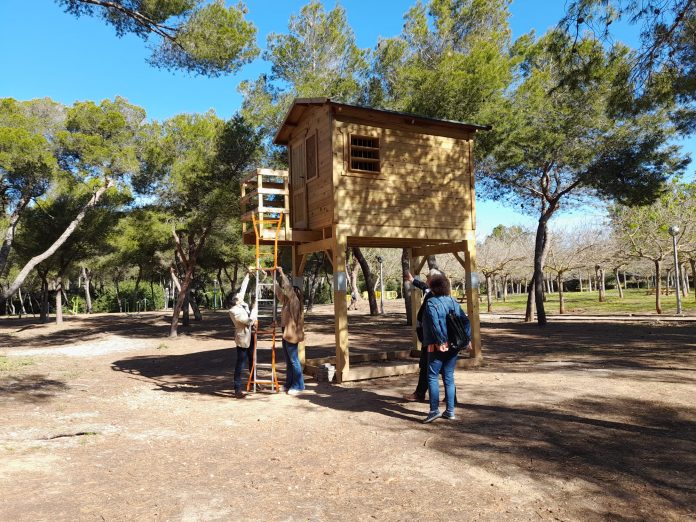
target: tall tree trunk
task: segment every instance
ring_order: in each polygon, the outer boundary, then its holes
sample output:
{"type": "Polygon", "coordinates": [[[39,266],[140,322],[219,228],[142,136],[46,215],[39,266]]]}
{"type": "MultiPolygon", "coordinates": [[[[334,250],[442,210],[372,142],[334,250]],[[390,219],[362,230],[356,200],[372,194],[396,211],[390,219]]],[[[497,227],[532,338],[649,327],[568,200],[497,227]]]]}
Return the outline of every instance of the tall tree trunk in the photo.
{"type": "Polygon", "coordinates": [[[20,302],[20,317],[23,315],[27,315],[27,314],[24,303],[24,299],[22,295],[21,288],[18,288],[18,295],[20,302]]]}
{"type": "Polygon", "coordinates": [[[654,260],[655,270],[655,281],[656,303],[656,314],[662,314],[661,299],[661,290],[662,292],[661,283],[661,260],[654,260]]]}
{"type": "Polygon", "coordinates": [[[435,255],[430,255],[428,256],[427,257],[427,264],[429,269],[433,269],[440,270],[438,265],[437,260],[435,255]]]}
{"type": "Polygon", "coordinates": [[[12,245],[17,224],[21,214],[24,211],[31,198],[26,195],[21,197],[10,216],[8,224],[2,244],[0,247],[0,278],[4,277],[5,272],[7,268],[7,262],[12,245]]]}
{"type": "Polygon", "coordinates": [[[371,270],[359,247],[353,247],[353,253],[357,260],[361,268],[366,284],[370,309],[370,315],[374,316],[378,315],[378,310],[375,292],[373,287],[371,270]]]}
{"type": "Polygon", "coordinates": [[[185,296],[183,310],[182,326],[186,327],[190,327],[190,310],[191,306],[190,297],[190,290],[188,289],[184,292],[183,292],[185,296]]]}
{"type": "Polygon", "coordinates": [[[196,298],[197,292],[189,289],[189,298],[190,310],[193,312],[194,320],[198,321],[202,321],[202,314],[196,298]]]}
{"type": "Polygon", "coordinates": [[[599,265],[595,266],[597,286],[599,293],[599,302],[605,302],[606,300],[604,279],[604,269],[599,265]]]}
{"type": "Polygon", "coordinates": [[[562,273],[558,273],[557,278],[557,289],[559,297],[559,314],[565,314],[564,297],[563,286],[561,276],[562,278],[562,273]]]}
{"type": "Polygon", "coordinates": [[[307,303],[306,307],[306,311],[312,311],[316,292],[318,288],[320,279],[319,274],[324,258],[324,254],[322,251],[320,258],[318,254],[313,254],[314,262],[314,269],[311,273],[311,276],[308,281],[307,303]]]}
{"type": "MultiPolygon", "coordinates": [[[[226,267],[225,268],[224,266],[223,271],[229,282],[230,286],[230,294],[233,294],[235,290],[235,283],[229,273],[226,267]]],[[[222,281],[221,283],[221,289],[222,287],[222,281]]],[[[235,262],[235,266],[236,268],[236,264],[235,262]]]]}
{"type": "Polygon", "coordinates": [[[549,245],[548,238],[548,222],[553,212],[552,207],[545,212],[540,217],[535,240],[534,261],[534,276],[535,300],[537,315],[537,321],[540,326],[547,324],[547,320],[544,305],[544,276],[543,269],[549,245]]]}
{"type": "Polygon", "coordinates": [[[680,267],[681,287],[683,297],[688,297],[689,290],[688,275],[685,263],[682,263],[678,266],[680,267]]]}
{"type": "Polygon", "coordinates": [[[28,300],[30,311],[33,317],[35,317],[36,314],[35,313],[33,304],[32,299],[34,299],[33,296],[34,295],[30,292],[28,295],[28,300]]]}
{"type": "Polygon", "coordinates": [[[579,286],[579,290],[582,294],[583,290],[582,276],[580,272],[578,274],[579,286]]]}
{"type": "Polygon", "coordinates": [[[114,184],[109,180],[97,190],[83,207],[75,218],[61,235],[47,250],[31,259],[21,270],[13,282],[3,294],[3,298],[8,298],[15,293],[17,289],[21,286],[28,275],[38,264],[52,256],[65,242],[72,234],[83,220],[88,210],[96,205],[105,191],[114,184]]]}
{"type": "Polygon", "coordinates": [[[509,276],[510,275],[506,274],[503,277],[503,302],[507,302],[508,292],[508,282],[509,276]]]}
{"type": "Polygon", "coordinates": [[[535,295],[534,275],[530,281],[528,286],[526,286],[525,290],[527,294],[527,300],[525,314],[525,322],[530,322],[534,321],[535,295]]]}
{"type": "Polygon", "coordinates": [[[614,271],[616,280],[620,299],[624,299],[624,294],[621,282],[619,270],[617,267],[614,271]]]}
{"type": "Polygon", "coordinates": [[[120,292],[119,283],[119,278],[117,275],[114,279],[115,288],[116,292],[116,296],[118,305],[119,313],[123,313],[123,309],[120,292]]]}
{"type": "Polygon", "coordinates": [[[58,275],[56,279],[56,284],[55,307],[55,321],[58,326],[63,323],[62,297],[62,276],[58,275]]]}
{"type": "Polygon", "coordinates": [[[492,312],[492,296],[493,288],[492,279],[493,279],[491,275],[485,275],[486,285],[487,307],[487,312],[490,313],[492,312]]]}
{"type": "Polygon", "coordinates": [[[134,291],[134,297],[137,301],[138,299],[138,291],[142,276],[142,265],[138,265],[138,271],[135,284],[134,291]]]}
{"type": "MultiPolygon", "coordinates": [[[[209,224],[201,230],[200,238],[197,245],[193,232],[188,232],[188,256],[184,253],[179,236],[174,230],[173,233],[177,248],[177,252],[181,261],[185,268],[184,280],[180,282],[181,288],[173,312],[170,328],[169,336],[173,338],[177,336],[179,317],[182,307],[189,297],[189,293],[198,256],[205,244],[210,226],[209,224]]],[[[188,306],[186,306],[184,317],[184,326],[187,326],[186,322],[188,318],[188,306]]]]}
{"type": "Polygon", "coordinates": [[[85,294],[86,308],[86,313],[91,314],[93,310],[92,305],[90,288],[91,276],[91,270],[87,270],[83,265],[81,268],[81,273],[83,281],[85,294]]]}
{"type": "Polygon", "coordinates": [[[49,293],[47,275],[45,272],[40,274],[42,285],[42,300],[40,310],[40,322],[44,323],[48,322],[49,314],[49,293]]]}
{"type": "Polygon", "coordinates": [[[401,278],[404,289],[404,304],[406,307],[406,325],[410,327],[413,323],[413,309],[411,301],[411,296],[413,292],[413,286],[407,279],[408,275],[411,271],[411,267],[408,248],[404,248],[401,252],[401,278]]]}
{"type": "Polygon", "coordinates": [[[592,277],[591,273],[588,272],[588,280],[587,278],[588,286],[588,291],[591,292],[593,291],[592,277]]]}
{"type": "Polygon", "coordinates": [[[409,249],[405,248],[402,251],[401,261],[402,273],[403,295],[405,303],[406,317],[408,326],[412,326],[412,306],[411,299],[413,288],[411,283],[407,279],[408,275],[410,272],[410,264],[409,249]]]}
{"type": "Polygon", "coordinates": [[[689,260],[691,268],[692,276],[692,282],[694,289],[694,297],[696,301],[696,258],[693,258],[689,260]]]}

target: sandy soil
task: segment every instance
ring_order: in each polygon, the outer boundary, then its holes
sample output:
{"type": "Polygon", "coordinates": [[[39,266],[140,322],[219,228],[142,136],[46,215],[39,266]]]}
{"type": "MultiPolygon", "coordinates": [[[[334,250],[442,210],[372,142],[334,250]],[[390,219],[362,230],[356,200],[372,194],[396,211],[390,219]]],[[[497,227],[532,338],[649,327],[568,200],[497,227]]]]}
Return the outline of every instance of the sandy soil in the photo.
{"type": "MultiPolygon", "coordinates": [[[[415,375],[338,385],[308,383],[308,392],[296,397],[261,392],[241,401],[231,398],[234,353],[230,323],[224,313],[210,314],[174,342],[166,338],[167,324],[163,315],[71,317],[63,327],[33,325],[32,319],[0,321],[0,429],[0,520],[173,520],[180,521],[237,520],[691,520],[696,516],[696,322],[554,322],[543,329],[506,319],[484,319],[485,368],[457,371],[458,420],[420,424],[428,405],[400,399],[415,388],[415,375]]],[[[351,346],[356,350],[407,348],[407,331],[399,309],[391,309],[386,317],[374,319],[359,311],[350,316],[351,346]]],[[[321,307],[307,320],[309,356],[325,355],[334,350],[330,309],[321,307]]]]}

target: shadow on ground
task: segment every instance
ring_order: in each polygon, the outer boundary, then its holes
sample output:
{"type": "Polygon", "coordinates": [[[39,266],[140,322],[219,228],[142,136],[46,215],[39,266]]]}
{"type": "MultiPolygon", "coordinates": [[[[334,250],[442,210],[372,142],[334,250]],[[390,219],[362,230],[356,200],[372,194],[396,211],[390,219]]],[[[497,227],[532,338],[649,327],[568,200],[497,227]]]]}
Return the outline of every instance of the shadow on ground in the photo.
{"type": "Polygon", "coordinates": [[[59,393],[67,390],[69,388],[63,380],[49,379],[46,375],[34,374],[28,375],[13,375],[0,378],[0,400],[10,400],[28,403],[40,403],[48,401],[52,399],[59,393]]]}

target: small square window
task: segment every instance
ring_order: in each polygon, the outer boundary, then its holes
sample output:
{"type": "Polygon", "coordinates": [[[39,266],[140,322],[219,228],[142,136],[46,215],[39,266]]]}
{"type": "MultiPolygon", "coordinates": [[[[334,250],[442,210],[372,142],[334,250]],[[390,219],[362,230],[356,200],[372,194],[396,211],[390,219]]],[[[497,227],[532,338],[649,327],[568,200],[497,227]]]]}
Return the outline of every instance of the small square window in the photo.
{"type": "Polygon", "coordinates": [[[379,138],[354,135],[350,136],[350,170],[354,171],[380,173],[380,161],[379,138]]]}

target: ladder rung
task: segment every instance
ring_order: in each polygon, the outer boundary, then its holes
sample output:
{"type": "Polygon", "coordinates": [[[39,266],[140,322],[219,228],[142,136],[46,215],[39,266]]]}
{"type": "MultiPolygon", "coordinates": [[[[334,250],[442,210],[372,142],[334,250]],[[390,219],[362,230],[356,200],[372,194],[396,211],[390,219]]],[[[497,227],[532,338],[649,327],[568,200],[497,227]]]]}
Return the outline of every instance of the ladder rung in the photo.
{"type": "Polygon", "coordinates": [[[270,363],[260,363],[256,365],[255,364],[256,368],[263,368],[261,369],[269,368],[273,368],[273,365],[270,363]]]}

